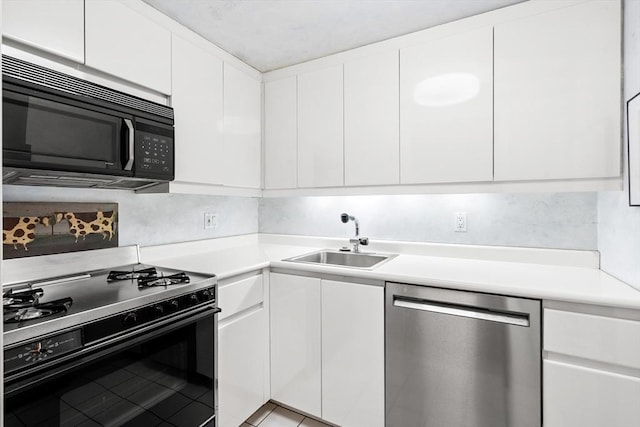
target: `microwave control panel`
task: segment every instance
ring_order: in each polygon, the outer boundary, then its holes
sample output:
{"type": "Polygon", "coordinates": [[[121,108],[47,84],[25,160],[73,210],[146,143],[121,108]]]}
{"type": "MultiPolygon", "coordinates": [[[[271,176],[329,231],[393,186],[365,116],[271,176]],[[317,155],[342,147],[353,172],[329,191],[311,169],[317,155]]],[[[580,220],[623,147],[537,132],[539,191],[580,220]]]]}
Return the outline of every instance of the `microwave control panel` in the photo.
{"type": "Polygon", "coordinates": [[[174,151],[173,138],[143,131],[136,131],[135,167],[137,177],[149,177],[153,178],[158,177],[168,177],[173,178],[174,174],[174,164],[173,153],[174,151]]]}

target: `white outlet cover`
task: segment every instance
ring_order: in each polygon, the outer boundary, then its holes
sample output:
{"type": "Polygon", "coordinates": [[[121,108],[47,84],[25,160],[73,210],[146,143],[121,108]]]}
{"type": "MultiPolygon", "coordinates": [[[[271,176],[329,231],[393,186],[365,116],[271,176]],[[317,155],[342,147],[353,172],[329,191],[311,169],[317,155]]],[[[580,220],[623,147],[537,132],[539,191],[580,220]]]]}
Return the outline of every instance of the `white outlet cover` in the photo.
{"type": "Polygon", "coordinates": [[[454,212],[454,226],[453,228],[455,232],[467,232],[467,213],[465,212],[454,212]]]}
{"type": "Polygon", "coordinates": [[[204,216],[204,228],[207,229],[213,229],[217,228],[217,214],[213,213],[205,213],[204,216]]]}

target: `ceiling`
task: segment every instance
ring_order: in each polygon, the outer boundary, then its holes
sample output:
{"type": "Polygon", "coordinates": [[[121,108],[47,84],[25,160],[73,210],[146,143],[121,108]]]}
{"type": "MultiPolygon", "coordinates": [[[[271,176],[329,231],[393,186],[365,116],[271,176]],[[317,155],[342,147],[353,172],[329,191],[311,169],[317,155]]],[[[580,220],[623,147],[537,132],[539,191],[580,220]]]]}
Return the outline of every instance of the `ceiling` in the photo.
{"type": "Polygon", "coordinates": [[[262,72],[268,71],[303,62],[438,25],[521,2],[524,0],[178,0],[144,0],[144,1],[233,55],[262,72]]]}

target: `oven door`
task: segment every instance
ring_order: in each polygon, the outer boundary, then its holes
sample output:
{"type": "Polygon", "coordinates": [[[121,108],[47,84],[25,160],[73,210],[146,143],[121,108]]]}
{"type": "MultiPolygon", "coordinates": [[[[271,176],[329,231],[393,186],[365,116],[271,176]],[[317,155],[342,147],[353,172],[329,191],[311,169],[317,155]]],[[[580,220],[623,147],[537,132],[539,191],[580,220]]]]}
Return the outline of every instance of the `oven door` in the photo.
{"type": "Polygon", "coordinates": [[[5,379],[4,426],[160,426],[216,426],[216,325],[218,309],[210,306],[186,317],[179,317],[159,327],[146,327],[121,337],[104,342],[67,357],[56,365],[5,379]]]}

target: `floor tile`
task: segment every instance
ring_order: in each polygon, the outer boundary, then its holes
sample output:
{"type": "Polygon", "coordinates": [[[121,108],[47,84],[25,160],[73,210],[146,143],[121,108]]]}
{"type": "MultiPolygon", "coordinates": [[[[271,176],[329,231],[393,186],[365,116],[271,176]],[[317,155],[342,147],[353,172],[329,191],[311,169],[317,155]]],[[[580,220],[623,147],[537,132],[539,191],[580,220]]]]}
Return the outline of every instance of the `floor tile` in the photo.
{"type": "Polygon", "coordinates": [[[328,425],[311,418],[306,417],[299,426],[300,427],[329,427],[328,425]]]}
{"type": "Polygon", "coordinates": [[[297,427],[300,423],[305,417],[302,415],[282,407],[276,407],[259,425],[259,427],[297,427]]]}
{"type": "Polygon", "coordinates": [[[253,426],[258,426],[277,406],[271,402],[267,402],[250,417],[245,422],[253,426]]]}

